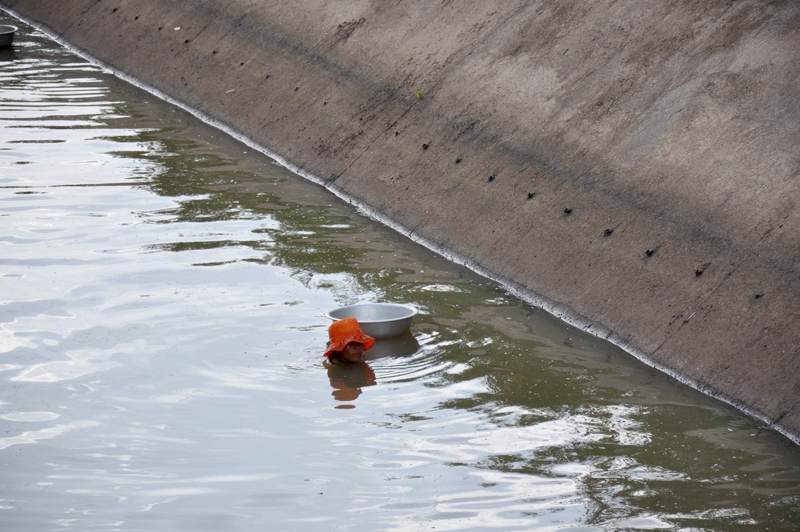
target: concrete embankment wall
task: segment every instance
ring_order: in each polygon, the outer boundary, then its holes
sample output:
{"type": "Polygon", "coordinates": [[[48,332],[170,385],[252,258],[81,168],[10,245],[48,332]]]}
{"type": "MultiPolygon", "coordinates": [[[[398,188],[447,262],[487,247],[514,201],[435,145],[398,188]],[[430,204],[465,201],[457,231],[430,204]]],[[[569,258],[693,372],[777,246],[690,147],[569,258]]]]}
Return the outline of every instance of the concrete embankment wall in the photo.
{"type": "Polygon", "coordinates": [[[285,0],[0,0],[1,4],[52,29],[76,47],[219,120],[423,237],[595,324],[590,328],[774,422],[795,438],[800,431],[800,81],[800,3],[793,0],[703,0],[473,0],[469,1],[285,0]],[[423,88],[422,100],[411,94],[423,88]]]}

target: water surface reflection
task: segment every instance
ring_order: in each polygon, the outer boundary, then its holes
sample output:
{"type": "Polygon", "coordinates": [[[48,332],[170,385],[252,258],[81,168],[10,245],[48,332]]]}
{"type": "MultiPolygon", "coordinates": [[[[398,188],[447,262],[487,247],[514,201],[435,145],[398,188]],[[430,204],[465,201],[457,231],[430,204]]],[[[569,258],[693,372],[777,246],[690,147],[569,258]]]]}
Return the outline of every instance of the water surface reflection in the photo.
{"type": "Polygon", "coordinates": [[[413,245],[262,156],[71,55],[21,23],[13,59],[0,68],[0,453],[4,469],[0,519],[7,530],[237,530],[241,529],[334,530],[794,530],[798,521],[800,464],[796,447],[758,424],[638,364],[617,349],[536,311],[492,284],[413,245]],[[327,374],[321,363],[329,309],[363,300],[406,302],[422,309],[408,337],[372,354],[357,374],[327,374]]]}

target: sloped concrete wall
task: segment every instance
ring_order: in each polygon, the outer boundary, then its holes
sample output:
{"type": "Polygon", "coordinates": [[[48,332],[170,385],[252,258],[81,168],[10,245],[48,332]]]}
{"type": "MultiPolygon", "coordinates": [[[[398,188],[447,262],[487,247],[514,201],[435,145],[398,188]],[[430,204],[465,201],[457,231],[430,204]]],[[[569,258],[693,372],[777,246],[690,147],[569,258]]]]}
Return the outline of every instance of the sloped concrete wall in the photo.
{"type": "Polygon", "coordinates": [[[227,0],[0,0],[2,4],[48,27],[93,56],[226,123],[306,171],[320,177],[425,238],[585,318],[626,347],[771,420],[795,438],[800,431],[800,35],[800,4],[792,0],[656,0],[405,0],[227,0]],[[422,100],[411,93],[424,88],[422,100]]]}

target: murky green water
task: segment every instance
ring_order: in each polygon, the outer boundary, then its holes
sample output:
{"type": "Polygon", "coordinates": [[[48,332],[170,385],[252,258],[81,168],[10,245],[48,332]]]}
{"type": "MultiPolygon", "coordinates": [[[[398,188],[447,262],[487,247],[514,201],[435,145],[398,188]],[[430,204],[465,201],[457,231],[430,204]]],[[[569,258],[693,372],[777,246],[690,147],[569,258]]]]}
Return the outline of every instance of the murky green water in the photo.
{"type": "Polygon", "coordinates": [[[671,530],[699,531],[796,530],[800,521],[800,453],[795,445],[734,411],[640,365],[614,347],[587,336],[508,296],[502,289],[419,248],[259,154],[77,58],[25,26],[14,49],[0,54],[0,530],[671,530]],[[329,309],[359,301],[396,301],[421,308],[410,337],[376,346],[368,367],[329,377],[321,363],[329,309]]]}

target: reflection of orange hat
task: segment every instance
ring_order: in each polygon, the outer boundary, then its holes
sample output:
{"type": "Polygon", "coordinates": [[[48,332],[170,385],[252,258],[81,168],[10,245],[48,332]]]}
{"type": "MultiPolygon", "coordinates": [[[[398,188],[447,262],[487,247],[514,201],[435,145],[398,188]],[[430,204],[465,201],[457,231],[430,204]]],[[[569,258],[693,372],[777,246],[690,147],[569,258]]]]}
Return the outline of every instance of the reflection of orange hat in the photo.
{"type": "Polygon", "coordinates": [[[331,324],[328,331],[330,340],[328,345],[328,349],[324,356],[329,357],[334,352],[342,351],[347,344],[351,342],[363,343],[365,351],[371,348],[375,343],[375,339],[362,332],[358,321],[354,318],[344,318],[331,324]]]}

